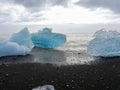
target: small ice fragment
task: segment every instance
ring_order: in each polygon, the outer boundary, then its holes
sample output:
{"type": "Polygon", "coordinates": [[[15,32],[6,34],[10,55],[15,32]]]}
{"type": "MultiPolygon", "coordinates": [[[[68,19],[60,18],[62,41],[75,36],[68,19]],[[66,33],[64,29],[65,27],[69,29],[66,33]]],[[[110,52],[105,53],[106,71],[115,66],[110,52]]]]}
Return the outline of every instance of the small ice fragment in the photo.
{"type": "Polygon", "coordinates": [[[54,87],[55,86],[49,85],[43,85],[45,86],[41,86],[31,89],[34,90],[55,90],[54,87]]]}

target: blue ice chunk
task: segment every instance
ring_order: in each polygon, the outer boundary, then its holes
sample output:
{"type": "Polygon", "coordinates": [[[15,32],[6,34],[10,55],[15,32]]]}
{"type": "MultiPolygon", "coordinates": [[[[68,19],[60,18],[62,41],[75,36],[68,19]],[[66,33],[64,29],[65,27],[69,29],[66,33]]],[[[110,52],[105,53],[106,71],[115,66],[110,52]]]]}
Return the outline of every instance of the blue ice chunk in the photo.
{"type": "Polygon", "coordinates": [[[87,49],[89,54],[93,55],[94,56],[98,56],[109,57],[120,56],[120,33],[116,31],[107,31],[103,29],[98,31],[94,34],[94,39],[89,42],[87,49]]]}
{"type": "Polygon", "coordinates": [[[9,40],[0,40],[0,57],[3,56],[20,55],[24,55],[29,54],[33,47],[33,45],[30,35],[30,33],[29,33],[27,28],[24,28],[24,29],[17,33],[13,35],[12,36],[9,40]]]}
{"type": "Polygon", "coordinates": [[[44,28],[43,31],[38,31],[40,32],[34,33],[32,35],[32,40],[34,44],[36,47],[49,48],[54,48],[64,45],[66,42],[66,35],[57,33],[53,33],[51,29],[49,28],[44,28]]]}
{"type": "Polygon", "coordinates": [[[20,45],[24,46],[30,49],[31,50],[34,46],[31,39],[31,35],[28,30],[28,28],[23,28],[19,33],[13,34],[11,38],[10,39],[11,42],[15,42],[20,45]]]}

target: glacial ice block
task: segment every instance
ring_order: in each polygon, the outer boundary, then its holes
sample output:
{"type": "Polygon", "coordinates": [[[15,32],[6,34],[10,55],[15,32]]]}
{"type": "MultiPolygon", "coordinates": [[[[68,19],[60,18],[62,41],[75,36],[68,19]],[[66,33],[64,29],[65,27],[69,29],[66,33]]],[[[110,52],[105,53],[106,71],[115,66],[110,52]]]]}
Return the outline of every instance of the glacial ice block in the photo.
{"type": "Polygon", "coordinates": [[[20,45],[24,46],[30,49],[31,52],[31,50],[34,46],[31,39],[31,35],[28,30],[28,28],[25,28],[23,29],[19,32],[15,34],[14,33],[10,39],[11,42],[15,42],[20,45]]]}
{"type": "Polygon", "coordinates": [[[29,33],[27,28],[24,28],[24,29],[17,33],[13,35],[12,36],[9,40],[0,40],[0,57],[3,56],[19,55],[24,55],[29,54],[33,47],[33,44],[29,33]]]}
{"type": "Polygon", "coordinates": [[[41,86],[31,89],[34,90],[55,90],[54,87],[55,86],[49,85],[43,85],[45,86],[41,86]]]}
{"type": "Polygon", "coordinates": [[[34,44],[36,47],[49,48],[54,48],[64,45],[66,41],[66,35],[57,33],[53,33],[51,29],[47,28],[44,28],[43,31],[38,31],[40,32],[34,33],[32,35],[32,40],[34,44]]]}
{"type": "Polygon", "coordinates": [[[103,29],[98,31],[94,34],[94,39],[89,42],[87,49],[88,53],[94,56],[98,56],[109,57],[120,56],[120,33],[116,31],[107,31],[103,29]]]}

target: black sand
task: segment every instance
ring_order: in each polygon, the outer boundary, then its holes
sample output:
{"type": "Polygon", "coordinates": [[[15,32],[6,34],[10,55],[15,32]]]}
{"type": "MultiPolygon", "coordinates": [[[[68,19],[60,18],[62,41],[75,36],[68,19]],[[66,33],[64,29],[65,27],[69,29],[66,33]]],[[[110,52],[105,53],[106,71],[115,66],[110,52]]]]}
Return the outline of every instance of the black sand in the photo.
{"type": "Polygon", "coordinates": [[[108,62],[103,62],[108,59],[104,58],[99,59],[104,61],[102,62],[101,60],[101,63],[92,65],[75,65],[59,66],[59,67],[54,65],[54,66],[50,64],[31,63],[17,64],[4,64],[0,65],[0,90],[32,90],[32,88],[39,86],[48,84],[53,85],[55,86],[55,90],[120,90],[120,61],[117,59],[120,59],[119,57],[115,57],[117,58],[113,58],[108,62]],[[114,61],[111,60],[113,59],[114,61]]]}

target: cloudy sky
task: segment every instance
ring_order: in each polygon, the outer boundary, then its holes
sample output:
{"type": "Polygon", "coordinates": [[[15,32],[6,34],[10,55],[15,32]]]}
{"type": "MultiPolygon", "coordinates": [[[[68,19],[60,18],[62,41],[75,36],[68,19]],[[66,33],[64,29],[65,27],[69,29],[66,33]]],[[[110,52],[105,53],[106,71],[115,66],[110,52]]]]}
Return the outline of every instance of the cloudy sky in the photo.
{"type": "Polygon", "coordinates": [[[120,18],[120,0],[0,0],[0,25],[44,25],[67,24],[75,24],[79,25],[86,24],[102,24],[100,25],[107,24],[113,24],[117,25],[117,29],[119,24],[120,18]]]}

